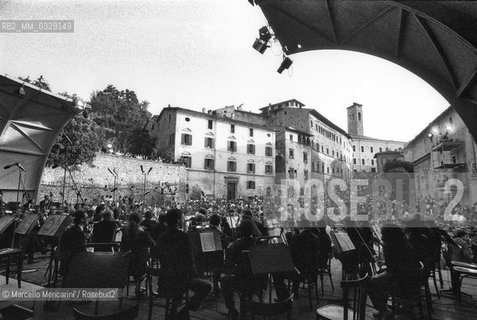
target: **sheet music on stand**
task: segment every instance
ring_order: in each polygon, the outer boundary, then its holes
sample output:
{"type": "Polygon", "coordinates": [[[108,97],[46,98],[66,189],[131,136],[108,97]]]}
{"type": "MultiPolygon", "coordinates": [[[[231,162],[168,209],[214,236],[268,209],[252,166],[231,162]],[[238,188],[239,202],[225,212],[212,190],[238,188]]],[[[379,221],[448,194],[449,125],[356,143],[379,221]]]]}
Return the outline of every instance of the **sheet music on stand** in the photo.
{"type": "Polygon", "coordinates": [[[25,235],[30,233],[38,222],[38,214],[29,214],[31,215],[26,215],[16,228],[14,232],[18,234],[25,235]]]}
{"type": "Polygon", "coordinates": [[[14,222],[15,218],[14,216],[10,215],[6,215],[0,218],[0,234],[3,234],[12,223],[14,222]]]}
{"type": "Polygon", "coordinates": [[[38,232],[38,235],[41,236],[58,237],[57,238],[61,237],[61,236],[70,222],[70,216],[62,215],[52,215],[47,218],[47,219],[41,228],[38,232]]]}
{"type": "Polygon", "coordinates": [[[290,252],[289,247],[282,243],[277,244],[259,245],[255,246],[250,249],[250,262],[253,276],[254,275],[275,274],[280,273],[295,272],[295,267],[290,252]]]}
{"type": "Polygon", "coordinates": [[[334,237],[335,246],[338,250],[338,253],[351,251],[356,249],[349,236],[346,232],[342,232],[338,231],[339,232],[332,232],[332,240],[334,237]]]}
{"type": "Polygon", "coordinates": [[[202,252],[210,252],[219,251],[223,250],[222,245],[222,243],[219,235],[211,231],[209,232],[200,232],[200,240],[201,244],[202,252]]]}

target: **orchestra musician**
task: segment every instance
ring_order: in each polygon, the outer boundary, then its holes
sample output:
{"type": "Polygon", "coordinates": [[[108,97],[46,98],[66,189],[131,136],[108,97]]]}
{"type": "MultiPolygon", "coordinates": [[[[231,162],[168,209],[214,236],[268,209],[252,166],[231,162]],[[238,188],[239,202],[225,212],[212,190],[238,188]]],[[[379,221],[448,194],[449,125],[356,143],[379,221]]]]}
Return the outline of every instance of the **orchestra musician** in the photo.
{"type": "MultiPolygon", "coordinates": [[[[112,242],[114,237],[117,226],[116,222],[112,220],[112,212],[108,210],[103,212],[101,221],[94,224],[92,235],[92,243],[107,243],[112,242]]],[[[105,245],[101,246],[94,247],[96,251],[111,251],[111,246],[105,245]]]]}
{"type": "Polygon", "coordinates": [[[229,311],[229,315],[232,320],[238,319],[239,313],[235,306],[233,297],[235,291],[241,292],[241,297],[251,297],[252,293],[259,289],[260,285],[266,285],[266,279],[259,278],[252,276],[250,269],[244,266],[243,255],[242,251],[248,250],[258,242],[253,237],[254,229],[254,225],[251,219],[243,219],[238,228],[239,238],[230,244],[226,251],[225,268],[225,272],[221,277],[220,282],[223,295],[225,300],[225,304],[229,311]]]}
{"type": "Polygon", "coordinates": [[[43,199],[40,203],[40,211],[45,212],[49,210],[52,206],[53,203],[50,197],[52,197],[52,193],[50,191],[50,194],[44,196],[44,201],[43,199]]]}
{"type": "Polygon", "coordinates": [[[383,253],[386,265],[386,271],[374,276],[370,279],[368,293],[372,303],[377,312],[373,316],[377,319],[387,319],[391,317],[391,313],[387,309],[387,301],[390,295],[394,293],[400,293],[409,292],[409,288],[419,282],[419,279],[415,277],[417,275],[415,271],[419,269],[419,262],[416,256],[406,240],[403,230],[396,225],[387,225],[382,228],[383,253]]]}
{"type": "Polygon", "coordinates": [[[194,294],[190,298],[187,306],[189,310],[196,311],[212,289],[212,285],[207,281],[198,278],[193,258],[191,244],[188,235],[179,229],[183,218],[181,209],[170,209],[166,215],[167,231],[161,234],[158,239],[157,247],[160,264],[162,270],[169,280],[176,279],[173,284],[179,288],[185,284],[188,284],[190,289],[194,294]]]}
{"type": "Polygon", "coordinates": [[[73,256],[78,253],[86,251],[86,238],[85,231],[88,221],[88,217],[84,211],[76,211],[73,215],[73,225],[65,231],[61,238],[60,245],[60,250],[62,254],[62,261],[61,266],[62,274],[66,275],[69,269],[70,263],[73,256]]]}

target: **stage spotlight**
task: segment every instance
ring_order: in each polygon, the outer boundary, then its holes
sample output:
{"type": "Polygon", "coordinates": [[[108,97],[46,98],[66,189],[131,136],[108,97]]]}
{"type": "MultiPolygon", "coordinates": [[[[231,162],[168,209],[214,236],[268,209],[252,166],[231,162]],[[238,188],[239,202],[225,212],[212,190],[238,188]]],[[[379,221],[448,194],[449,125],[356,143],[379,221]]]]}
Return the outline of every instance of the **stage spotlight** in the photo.
{"type": "Polygon", "coordinates": [[[290,58],[286,57],[282,62],[280,66],[277,71],[280,75],[285,69],[287,69],[291,66],[293,62],[290,58]]]}
{"type": "Polygon", "coordinates": [[[259,29],[259,38],[256,39],[252,47],[260,53],[263,54],[269,46],[268,47],[268,43],[272,36],[269,31],[268,27],[265,26],[259,29]]]}

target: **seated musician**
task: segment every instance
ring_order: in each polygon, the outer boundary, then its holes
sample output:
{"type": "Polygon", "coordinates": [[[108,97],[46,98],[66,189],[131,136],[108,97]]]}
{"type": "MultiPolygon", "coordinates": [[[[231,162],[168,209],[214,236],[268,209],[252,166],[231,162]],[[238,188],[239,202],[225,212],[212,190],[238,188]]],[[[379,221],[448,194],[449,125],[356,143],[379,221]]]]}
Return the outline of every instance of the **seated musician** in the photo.
{"type": "Polygon", "coordinates": [[[141,222],[141,226],[143,226],[146,232],[148,232],[152,239],[157,240],[158,234],[158,225],[157,220],[153,219],[153,215],[152,211],[149,210],[145,212],[144,216],[144,220],[141,222]]]}
{"type": "MultiPolygon", "coordinates": [[[[129,274],[133,276],[136,281],[140,280],[145,275],[147,262],[149,257],[148,248],[156,246],[156,242],[140,227],[140,218],[138,214],[132,213],[129,217],[129,221],[123,233],[120,248],[122,252],[131,251],[130,259],[129,274]]],[[[136,289],[136,295],[141,295],[140,288],[139,285],[136,289]]]]}
{"type": "MultiPolygon", "coordinates": [[[[117,223],[112,220],[112,212],[108,210],[103,212],[101,221],[94,224],[92,235],[92,243],[109,243],[113,241],[115,233],[117,227],[117,223]]],[[[111,251],[111,246],[105,245],[95,247],[95,251],[111,251]]]]}
{"type": "Polygon", "coordinates": [[[75,254],[86,251],[85,245],[86,239],[85,231],[88,219],[84,211],[76,211],[73,215],[73,225],[64,232],[61,238],[60,245],[60,250],[62,253],[62,260],[61,267],[63,275],[66,275],[69,269],[69,265],[72,258],[75,254]]]}
{"type": "Polygon", "coordinates": [[[262,233],[258,227],[258,222],[254,219],[251,211],[247,209],[246,211],[245,209],[242,215],[242,220],[248,220],[252,222],[253,228],[253,235],[256,237],[262,236],[262,233]]]}
{"type": "Polygon", "coordinates": [[[289,294],[286,288],[284,281],[287,278],[294,281],[292,287],[295,301],[300,297],[298,293],[300,283],[306,279],[317,279],[319,267],[319,254],[321,246],[318,230],[311,228],[306,228],[291,235],[288,242],[293,262],[295,267],[299,272],[299,274],[274,275],[274,284],[278,300],[284,300],[288,298],[289,294]]]}
{"type": "MultiPolygon", "coordinates": [[[[208,230],[210,230],[219,236],[222,244],[222,248],[227,248],[228,244],[232,239],[223,233],[219,228],[221,221],[221,217],[217,214],[213,214],[210,218],[208,230]]],[[[213,275],[213,290],[216,295],[220,290],[219,286],[218,286],[221,274],[225,270],[220,267],[214,270],[213,275]]],[[[223,256],[219,258],[221,259],[221,265],[223,261],[223,256]]],[[[211,259],[218,258],[215,256],[211,257],[211,259]]]]}
{"type": "Polygon", "coordinates": [[[51,192],[50,195],[46,195],[44,196],[44,200],[40,201],[39,207],[41,212],[48,212],[51,207],[53,203],[51,199],[50,198],[51,192]]]}
{"type": "Polygon", "coordinates": [[[419,268],[419,262],[405,238],[403,231],[396,225],[392,225],[383,226],[382,231],[383,251],[386,267],[386,271],[372,277],[369,283],[369,288],[368,293],[373,305],[378,312],[373,315],[376,319],[388,319],[392,316],[387,309],[387,300],[391,294],[410,292],[408,290],[420,280],[414,276],[419,268]]]}
{"type": "MultiPolygon", "coordinates": [[[[448,244],[448,253],[443,255],[445,260],[446,259],[448,263],[451,261],[456,261],[468,263],[475,263],[472,248],[467,238],[467,235],[464,230],[459,229],[455,232],[453,240],[455,244],[448,244]]],[[[460,292],[460,286],[459,275],[451,269],[451,279],[452,289],[456,292],[460,292]]]]}
{"type": "Polygon", "coordinates": [[[244,219],[240,224],[238,228],[239,238],[230,244],[226,250],[225,271],[220,280],[221,287],[225,301],[225,304],[229,311],[229,315],[233,320],[238,318],[239,313],[235,307],[234,299],[233,298],[236,291],[241,293],[241,297],[250,298],[253,292],[264,283],[264,279],[261,277],[253,277],[250,268],[245,264],[249,261],[244,262],[244,253],[241,251],[248,250],[258,242],[253,238],[254,228],[254,223],[249,219],[244,219]]]}
{"type": "Polygon", "coordinates": [[[163,232],[158,238],[157,249],[162,272],[170,279],[180,279],[181,284],[176,281],[175,285],[181,287],[188,284],[190,289],[194,294],[189,300],[188,305],[188,310],[196,311],[212,289],[212,285],[207,281],[198,278],[193,259],[191,245],[188,235],[178,228],[182,222],[182,212],[178,209],[170,209],[166,215],[167,231],[163,232]]]}

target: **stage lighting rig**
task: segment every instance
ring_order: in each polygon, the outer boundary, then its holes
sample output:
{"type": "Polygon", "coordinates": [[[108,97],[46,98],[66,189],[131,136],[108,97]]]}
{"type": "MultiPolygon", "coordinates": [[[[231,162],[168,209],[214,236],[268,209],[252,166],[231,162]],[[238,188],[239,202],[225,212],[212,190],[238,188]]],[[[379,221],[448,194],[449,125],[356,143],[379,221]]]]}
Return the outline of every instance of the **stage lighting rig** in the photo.
{"type": "Polygon", "coordinates": [[[291,66],[293,62],[290,58],[286,57],[284,57],[284,59],[281,64],[277,71],[280,75],[285,69],[287,69],[291,66]]]}
{"type": "Polygon", "coordinates": [[[269,46],[268,47],[268,43],[272,37],[272,35],[269,30],[267,26],[265,26],[259,29],[259,38],[256,39],[252,47],[260,53],[263,54],[269,46]]]}

